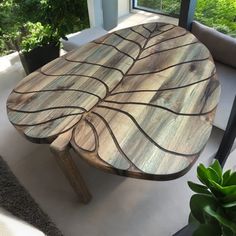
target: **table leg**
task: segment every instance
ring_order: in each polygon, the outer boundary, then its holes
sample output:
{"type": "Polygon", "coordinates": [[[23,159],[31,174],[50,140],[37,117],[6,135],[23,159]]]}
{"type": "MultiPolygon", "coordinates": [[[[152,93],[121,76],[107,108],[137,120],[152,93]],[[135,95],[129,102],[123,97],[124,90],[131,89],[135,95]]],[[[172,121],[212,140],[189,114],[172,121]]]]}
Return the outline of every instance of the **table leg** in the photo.
{"type": "Polygon", "coordinates": [[[61,140],[65,140],[65,133],[64,135],[57,138],[50,146],[50,148],[56,159],[58,163],[74,190],[79,197],[80,201],[86,204],[87,203],[91,200],[91,195],[84,181],[82,176],[79,171],[70,154],[69,149],[68,142],[67,145],[60,145],[62,144],[61,140]]]}

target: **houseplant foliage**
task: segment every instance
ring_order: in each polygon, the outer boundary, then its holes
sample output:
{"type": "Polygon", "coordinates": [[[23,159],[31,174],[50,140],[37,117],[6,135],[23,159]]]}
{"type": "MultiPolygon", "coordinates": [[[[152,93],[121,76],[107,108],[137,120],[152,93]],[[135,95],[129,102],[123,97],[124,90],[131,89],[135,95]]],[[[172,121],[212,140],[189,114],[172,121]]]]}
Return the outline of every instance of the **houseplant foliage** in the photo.
{"type": "Polygon", "coordinates": [[[191,213],[189,219],[189,223],[197,227],[193,235],[196,236],[201,236],[205,235],[212,236],[236,236],[236,172],[229,170],[223,173],[220,165],[217,159],[212,165],[207,168],[202,164],[199,165],[197,169],[197,176],[202,184],[193,183],[189,181],[188,184],[192,191],[196,192],[191,198],[190,203],[191,213]]]}

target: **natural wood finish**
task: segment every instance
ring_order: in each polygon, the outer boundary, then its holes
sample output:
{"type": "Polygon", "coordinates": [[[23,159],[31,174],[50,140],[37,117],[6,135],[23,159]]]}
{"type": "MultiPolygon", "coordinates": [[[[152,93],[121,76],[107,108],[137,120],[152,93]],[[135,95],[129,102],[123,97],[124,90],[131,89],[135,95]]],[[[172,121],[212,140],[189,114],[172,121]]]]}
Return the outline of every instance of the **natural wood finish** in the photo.
{"type": "Polygon", "coordinates": [[[71,130],[67,132],[60,135],[50,146],[50,148],[56,159],[59,165],[76,193],[81,201],[82,202],[86,204],[87,203],[91,200],[91,195],[88,189],[87,188],[85,183],[69,152],[69,147],[68,145],[71,139],[72,134],[71,130]]]}
{"type": "Polygon", "coordinates": [[[186,173],[192,166],[203,149],[211,133],[212,123],[219,98],[220,86],[216,76],[215,66],[208,50],[193,35],[182,28],[173,25],[162,23],[149,23],[117,31],[109,34],[55,60],[28,76],[14,89],[9,98],[7,104],[9,119],[18,130],[31,140],[35,142],[51,142],[68,130],[73,131],[70,144],[81,157],[93,166],[112,173],[139,178],[165,180],[176,178],[186,173]]]}

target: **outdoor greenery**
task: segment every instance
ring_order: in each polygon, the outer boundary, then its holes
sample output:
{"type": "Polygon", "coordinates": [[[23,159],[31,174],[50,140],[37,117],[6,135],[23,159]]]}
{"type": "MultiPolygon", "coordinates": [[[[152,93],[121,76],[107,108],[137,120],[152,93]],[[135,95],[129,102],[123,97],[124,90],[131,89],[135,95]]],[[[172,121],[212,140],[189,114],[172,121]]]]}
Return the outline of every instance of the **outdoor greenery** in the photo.
{"type": "MultiPolygon", "coordinates": [[[[65,0],[61,1],[49,0],[0,0],[0,55],[4,55],[16,50],[29,51],[34,47],[41,46],[50,42],[55,43],[61,38],[65,38],[67,34],[78,31],[89,26],[87,6],[87,0],[65,0]]],[[[205,24],[231,36],[236,37],[236,0],[197,0],[197,7],[195,15],[196,19],[205,24]]],[[[138,6],[148,8],[174,16],[178,16],[180,7],[181,0],[137,0],[138,6]]]]}
{"type": "MultiPolygon", "coordinates": [[[[236,38],[236,0],[197,0],[197,5],[195,13],[195,18],[202,23],[208,26],[212,27],[221,32],[229,35],[236,38]]],[[[138,0],[136,5],[143,7],[148,8],[174,16],[178,16],[180,7],[180,0],[138,0]]]]}
{"type": "Polygon", "coordinates": [[[169,14],[173,16],[178,16],[180,8],[180,4],[181,0],[138,0],[137,3],[138,6],[147,8],[160,12],[167,14],[169,14]]]}
{"type": "Polygon", "coordinates": [[[67,34],[78,31],[89,26],[87,4],[87,0],[65,0],[61,1],[49,0],[2,0],[0,3],[0,55],[6,54],[14,50],[29,51],[36,47],[51,43],[59,43],[59,38],[65,38],[67,34]]]}
{"type": "Polygon", "coordinates": [[[189,187],[196,193],[191,198],[190,203],[191,213],[189,219],[189,223],[195,225],[196,229],[193,236],[200,236],[204,235],[211,236],[236,236],[236,172],[229,170],[223,173],[220,165],[218,161],[215,161],[211,166],[207,168],[202,164],[199,165],[197,169],[197,176],[202,184],[192,183],[194,182],[188,182],[189,187]]]}

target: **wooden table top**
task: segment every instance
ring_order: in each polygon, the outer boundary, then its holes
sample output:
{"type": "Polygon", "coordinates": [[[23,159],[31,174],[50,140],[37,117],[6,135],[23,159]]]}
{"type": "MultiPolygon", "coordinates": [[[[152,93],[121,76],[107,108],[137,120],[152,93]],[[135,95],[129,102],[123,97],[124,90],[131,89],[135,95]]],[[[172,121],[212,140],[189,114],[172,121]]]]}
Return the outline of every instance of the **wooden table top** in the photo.
{"type": "Polygon", "coordinates": [[[216,76],[215,66],[208,50],[193,35],[182,28],[173,25],[162,23],[149,23],[113,32],[78,49],[70,52],[46,65],[23,79],[11,93],[7,102],[8,117],[17,130],[33,142],[44,143],[50,143],[66,131],[73,131],[70,140],[70,144],[77,153],[90,164],[106,171],[122,175],[140,178],[160,180],[167,180],[179,177],[188,171],[202,151],[210,135],[214,116],[220,93],[220,86],[216,76]]]}

